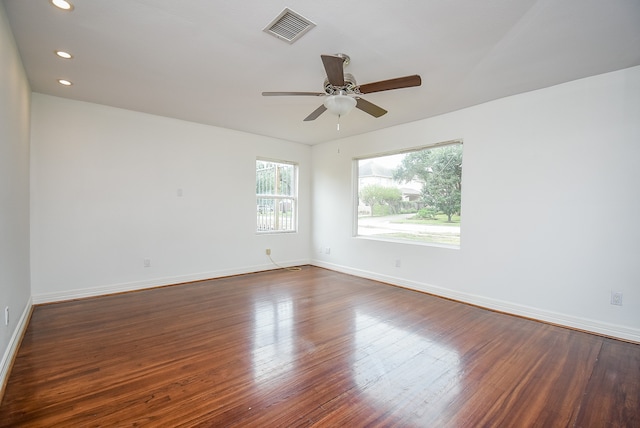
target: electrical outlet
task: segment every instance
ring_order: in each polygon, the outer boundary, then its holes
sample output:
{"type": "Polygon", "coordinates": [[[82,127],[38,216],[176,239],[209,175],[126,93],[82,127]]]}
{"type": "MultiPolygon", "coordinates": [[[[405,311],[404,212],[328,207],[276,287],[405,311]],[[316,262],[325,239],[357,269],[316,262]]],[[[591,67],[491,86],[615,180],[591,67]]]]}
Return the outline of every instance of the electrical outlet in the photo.
{"type": "Polygon", "coordinates": [[[5,325],[9,325],[9,306],[5,307],[5,325]]]}
{"type": "Polygon", "coordinates": [[[400,266],[401,268],[401,261],[400,259],[396,259],[395,263],[395,267],[399,268],[400,266]]]}
{"type": "Polygon", "coordinates": [[[269,255],[267,256],[271,255],[271,249],[267,248],[265,251],[266,255],[269,255]]]}
{"type": "Polygon", "coordinates": [[[621,292],[616,292],[612,291],[611,294],[611,305],[623,306],[622,305],[622,301],[623,293],[621,292]]]}
{"type": "Polygon", "coordinates": [[[326,247],[325,250],[325,254],[330,255],[331,251],[331,248],[330,247],[326,247]]]}
{"type": "Polygon", "coordinates": [[[147,258],[146,257],[143,261],[143,266],[146,267],[150,267],[151,265],[151,259],[147,258]]]}

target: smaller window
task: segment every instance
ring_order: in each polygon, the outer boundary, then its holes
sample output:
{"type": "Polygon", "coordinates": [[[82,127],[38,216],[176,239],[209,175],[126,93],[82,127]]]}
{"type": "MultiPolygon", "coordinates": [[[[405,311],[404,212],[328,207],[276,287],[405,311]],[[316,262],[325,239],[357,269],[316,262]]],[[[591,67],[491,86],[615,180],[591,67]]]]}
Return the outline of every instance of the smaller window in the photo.
{"type": "Polygon", "coordinates": [[[256,164],[256,194],[257,232],[261,233],[288,232],[295,232],[297,228],[297,165],[290,163],[279,162],[257,159],[256,164]]]}

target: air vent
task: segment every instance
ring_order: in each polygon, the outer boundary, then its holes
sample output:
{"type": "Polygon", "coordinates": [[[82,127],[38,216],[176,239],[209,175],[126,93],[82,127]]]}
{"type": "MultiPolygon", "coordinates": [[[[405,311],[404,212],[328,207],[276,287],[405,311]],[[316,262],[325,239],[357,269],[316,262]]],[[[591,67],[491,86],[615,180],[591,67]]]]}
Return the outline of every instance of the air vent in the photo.
{"type": "Polygon", "coordinates": [[[289,43],[293,43],[314,27],[316,24],[287,8],[285,8],[273,21],[264,28],[264,31],[276,37],[289,43]]]}

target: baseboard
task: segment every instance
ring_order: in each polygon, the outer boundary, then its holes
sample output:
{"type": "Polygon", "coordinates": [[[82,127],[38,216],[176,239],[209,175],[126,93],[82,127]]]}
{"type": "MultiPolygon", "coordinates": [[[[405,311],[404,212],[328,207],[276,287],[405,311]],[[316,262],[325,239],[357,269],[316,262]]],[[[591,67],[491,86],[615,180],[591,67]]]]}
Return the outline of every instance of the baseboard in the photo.
{"type": "MultiPolygon", "coordinates": [[[[561,326],[636,343],[640,343],[640,329],[633,328],[564,314],[467,293],[459,292],[425,283],[413,281],[373,272],[325,262],[317,260],[299,260],[279,263],[281,267],[297,266],[310,264],[316,266],[360,277],[374,280],[410,289],[493,310],[561,326]]],[[[278,269],[279,267],[272,264],[265,264],[240,268],[206,272],[186,275],[160,278],[117,284],[113,284],[82,289],[69,290],[53,293],[38,294],[32,296],[32,304],[40,304],[57,302],[146,289],[189,282],[198,281],[278,269]]],[[[3,358],[3,371],[5,362],[3,358]]]]}
{"type": "Polygon", "coordinates": [[[153,278],[145,280],[115,284],[109,284],[100,286],[49,293],[35,294],[32,296],[33,304],[41,304],[58,302],[120,293],[147,289],[165,286],[232,276],[278,269],[282,267],[287,267],[305,265],[310,264],[309,259],[279,262],[277,266],[271,263],[260,265],[256,265],[240,268],[229,269],[177,276],[153,278]]]}
{"type": "Polygon", "coordinates": [[[31,316],[33,305],[31,297],[27,303],[19,319],[0,363],[0,402],[4,395],[5,388],[8,381],[12,366],[18,351],[21,342],[29,322],[31,316]]]}
{"type": "Polygon", "coordinates": [[[418,282],[335,264],[314,260],[310,264],[320,267],[356,276],[431,294],[464,303],[500,312],[540,321],[551,324],[640,344],[640,329],[633,328],[564,314],[501,300],[488,298],[468,293],[459,292],[425,283],[418,282]]]}

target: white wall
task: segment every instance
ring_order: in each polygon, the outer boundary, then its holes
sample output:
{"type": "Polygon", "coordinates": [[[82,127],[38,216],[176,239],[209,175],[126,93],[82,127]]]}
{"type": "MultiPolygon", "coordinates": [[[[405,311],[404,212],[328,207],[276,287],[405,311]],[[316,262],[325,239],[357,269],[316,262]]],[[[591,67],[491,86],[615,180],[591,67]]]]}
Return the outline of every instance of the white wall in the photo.
{"type": "Polygon", "coordinates": [[[51,301],[275,268],[265,255],[265,248],[271,248],[274,260],[285,265],[309,263],[310,233],[310,146],[208,126],[34,93],[32,99],[32,292],[35,303],[51,301]],[[256,156],[298,162],[300,167],[299,233],[284,235],[256,235],[255,166],[256,156]],[[151,259],[151,267],[143,267],[144,258],[151,259]]]}
{"type": "Polygon", "coordinates": [[[4,385],[10,362],[26,322],[26,317],[31,306],[30,300],[29,251],[29,116],[30,88],[6,16],[4,6],[0,2],[0,355],[2,359],[0,365],[0,389],[4,385]],[[4,309],[9,306],[9,324],[5,325],[4,309]]]}
{"type": "Polygon", "coordinates": [[[313,258],[318,265],[466,301],[488,307],[640,342],[640,226],[636,219],[640,209],[640,66],[499,100],[441,116],[312,147],[314,189],[312,238],[313,258]],[[353,237],[352,158],[451,140],[464,139],[461,249],[453,249],[375,241],[353,237]],[[623,307],[610,305],[611,290],[623,292],[623,307]],[[330,254],[320,253],[321,248],[331,247],[330,254]],[[395,268],[395,259],[401,259],[401,268],[395,268]]]}

